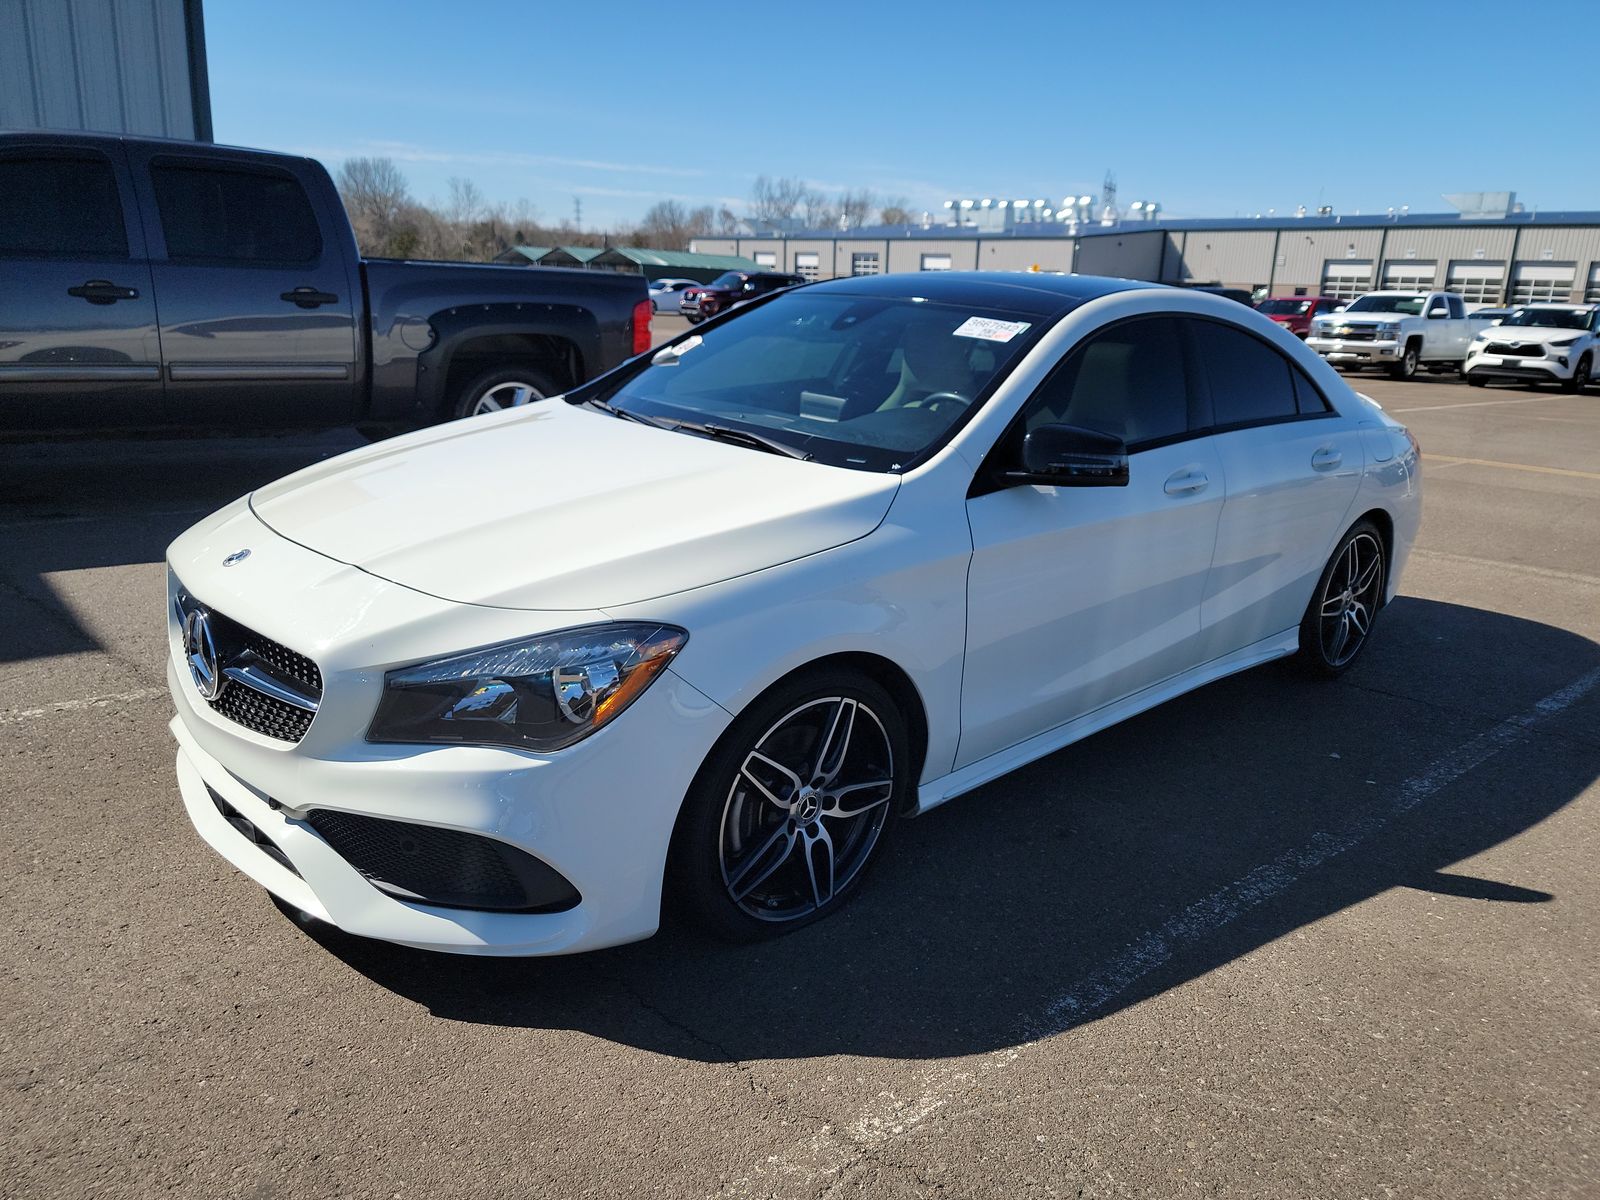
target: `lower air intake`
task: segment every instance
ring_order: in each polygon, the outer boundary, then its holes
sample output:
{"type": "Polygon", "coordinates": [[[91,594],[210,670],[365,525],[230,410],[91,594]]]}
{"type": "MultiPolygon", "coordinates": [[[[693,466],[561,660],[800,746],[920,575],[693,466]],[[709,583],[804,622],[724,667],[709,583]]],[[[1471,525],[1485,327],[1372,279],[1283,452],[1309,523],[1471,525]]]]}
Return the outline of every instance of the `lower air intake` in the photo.
{"type": "Polygon", "coordinates": [[[319,808],[306,815],[306,822],[338,853],[377,888],[400,899],[441,907],[520,912],[555,912],[573,908],[581,898],[571,883],[547,864],[504,842],[458,831],[319,808]]]}

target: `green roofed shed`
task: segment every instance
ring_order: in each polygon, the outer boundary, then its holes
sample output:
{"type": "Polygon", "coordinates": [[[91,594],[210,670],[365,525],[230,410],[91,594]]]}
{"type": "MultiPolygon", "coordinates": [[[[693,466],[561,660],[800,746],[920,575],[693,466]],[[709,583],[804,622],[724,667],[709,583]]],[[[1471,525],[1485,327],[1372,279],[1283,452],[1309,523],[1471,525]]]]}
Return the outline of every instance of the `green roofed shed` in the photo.
{"type": "Polygon", "coordinates": [[[726,271],[759,271],[764,269],[752,260],[741,256],[631,247],[614,247],[597,254],[588,264],[592,268],[640,274],[651,280],[659,278],[684,278],[707,284],[726,271]]]}

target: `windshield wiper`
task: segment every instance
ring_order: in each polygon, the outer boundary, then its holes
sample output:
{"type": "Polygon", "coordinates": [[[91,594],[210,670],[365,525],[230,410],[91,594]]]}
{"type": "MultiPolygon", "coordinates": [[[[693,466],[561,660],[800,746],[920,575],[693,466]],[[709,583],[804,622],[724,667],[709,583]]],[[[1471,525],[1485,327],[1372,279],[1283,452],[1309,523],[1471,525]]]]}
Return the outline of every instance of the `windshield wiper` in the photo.
{"type": "Polygon", "coordinates": [[[629,410],[621,409],[603,400],[596,398],[588,398],[581,402],[586,405],[608,413],[616,417],[629,420],[656,428],[671,429],[675,427],[667,423],[629,410]]]}
{"type": "Polygon", "coordinates": [[[666,427],[676,430],[701,434],[707,437],[790,457],[805,462],[813,457],[810,453],[771,438],[745,430],[710,423],[700,424],[680,422],[666,427]]]}

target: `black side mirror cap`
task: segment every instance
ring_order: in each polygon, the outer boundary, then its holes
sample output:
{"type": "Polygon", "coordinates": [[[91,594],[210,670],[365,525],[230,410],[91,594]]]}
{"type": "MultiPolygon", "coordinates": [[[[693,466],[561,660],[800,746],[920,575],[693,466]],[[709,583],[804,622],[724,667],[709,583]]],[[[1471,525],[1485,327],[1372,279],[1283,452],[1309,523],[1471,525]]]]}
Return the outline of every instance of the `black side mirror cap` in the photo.
{"type": "Polygon", "coordinates": [[[1022,444],[1021,469],[1004,473],[1008,482],[1063,486],[1128,486],[1129,472],[1126,446],[1120,438],[1101,432],[1068,425],[1051,424],[1037,427],[1026,434],[1022,444]]]}

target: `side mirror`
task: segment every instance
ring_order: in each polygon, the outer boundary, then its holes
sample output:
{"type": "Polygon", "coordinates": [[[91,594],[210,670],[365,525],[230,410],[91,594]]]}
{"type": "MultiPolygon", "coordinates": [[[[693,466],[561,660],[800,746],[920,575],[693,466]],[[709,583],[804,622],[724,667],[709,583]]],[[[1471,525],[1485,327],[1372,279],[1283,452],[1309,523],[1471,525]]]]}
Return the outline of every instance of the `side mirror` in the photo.
{"type": "Polygon", "coordinates": [[[1427,310],[1426,319],[1440,319],[1448,317],[1449,311],[1447,307],[1443,306],[1436,306],[1427,310]]]}
{"type": "Polygon", "coordinates": [[[1100,432],[1067,425],[1050,424],[1038,427],[1027,433],[1022,444],[1022,470],[1008,472],[1006,477],[1013,482],[1061,486],[1128,486],[1129,474],[1126,446],[1120,438],[1100,432]]]}
{"type": "Polygon", "coordinates": [[[1346,311],[1347,305],[1340,304],[1333,307],[1332,312],[1336,313],[1346,311]]]}

